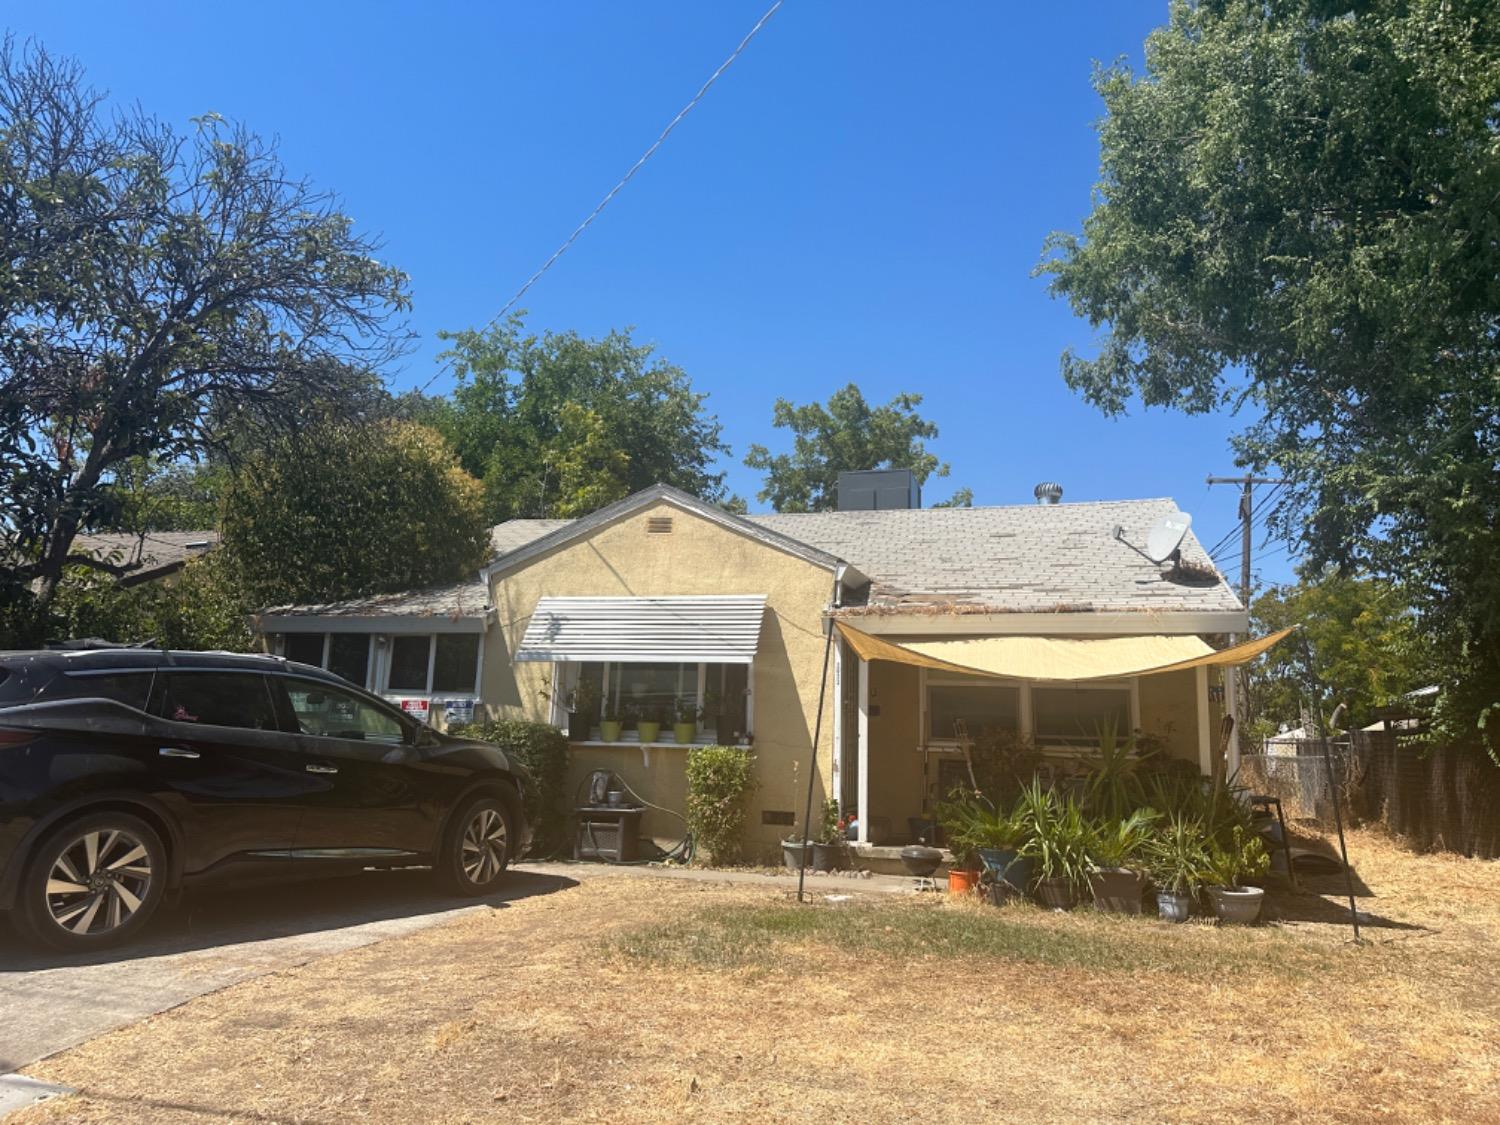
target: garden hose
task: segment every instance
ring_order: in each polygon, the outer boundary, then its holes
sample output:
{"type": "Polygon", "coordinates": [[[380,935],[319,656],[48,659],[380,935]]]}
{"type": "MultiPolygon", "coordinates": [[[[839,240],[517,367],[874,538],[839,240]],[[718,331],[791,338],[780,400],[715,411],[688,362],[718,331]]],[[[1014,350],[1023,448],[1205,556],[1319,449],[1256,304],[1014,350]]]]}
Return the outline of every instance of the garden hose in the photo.
{"type": "MultiPolygon", "coordinates": [[[[628,861],[611,859],[598,855],[598,847],[593,835],[592,822],[585,821],[584,828],[589,847],[606,864],[618,866],[636,866],[676,860],[684,864],[691,863],[695,850],[693,836],[690,830],[685,830],[684,836],[671,848],[664,851],[660,857],[628,861]]],[[[642,797],[617,773],[610,771],[610,777],[642,806],[673,816],[687,824],[686,818],[683,814],[648,801],[642,797]]],[[[587,778],[575,789],[575,806],[579,800],[584,786],[588,784],[587,778]]]]}

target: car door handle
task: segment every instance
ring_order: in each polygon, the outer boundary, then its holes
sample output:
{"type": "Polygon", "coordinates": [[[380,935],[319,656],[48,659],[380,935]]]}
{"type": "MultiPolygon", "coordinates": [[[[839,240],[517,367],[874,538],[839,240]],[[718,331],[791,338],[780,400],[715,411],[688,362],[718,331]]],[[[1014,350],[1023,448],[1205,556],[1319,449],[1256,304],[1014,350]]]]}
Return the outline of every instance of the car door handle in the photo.
{"type": "Polygon", "coordinates": [[[159,747],[159,755],[162,757],[172,758],[195,759],[201,758],[199,752],[179,747],[159,747]]]}
{"type": "Polygon", "coordinates": [[[320,774],[336,774],[339,772],[336,767],[316,764],[309,764],[305,766],[306,772],[320,774]]]}

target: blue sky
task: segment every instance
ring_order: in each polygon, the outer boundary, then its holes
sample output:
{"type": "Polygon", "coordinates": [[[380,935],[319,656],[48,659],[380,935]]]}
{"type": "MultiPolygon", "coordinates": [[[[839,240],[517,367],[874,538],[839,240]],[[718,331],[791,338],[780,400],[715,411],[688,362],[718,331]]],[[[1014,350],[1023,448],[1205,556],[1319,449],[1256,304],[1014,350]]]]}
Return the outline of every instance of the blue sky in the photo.
{"type": "MultiPolygon", "coordinates": [[[[1140,57],[1144,35],[1166,18],[1166,0],[1002,5],[791,0],[587,233],[525,297],[529,326],[598,334],[625,325],[687,371],[720,418],[737,457],[728,467],[731,487],[752,499],[760,481],[738,461],[751,441],[784,444],[769,422],[775,398],[821,399],[851,379],[875,402],[914,389],[942,433],[933,448],[954,470],[926,488],[929,503],[967,484],[980,504],[1029,502],[1036,481],[1058,479],[1070,500],[1172,495],[1194,518],[1199,537],[1211,545],[1236,522],[1233,489],[1205,487],[1205,474],[1231,472],[1233,419],[1138,411],[1113,421],[1087,407],[1061,382],[1058,359],[1065,346],[1090,347],[1091,333],[1031,275],[1048,230],[1079,228],[1098,169],[1092,61],[1140,57]]],[[[396,389],[424,382],[433,371],[437,332],[486,322],[623,173],[760,16],[770,0],[514,4],[110,4],[81,2],[11,9],[8,28],[82,60],[94,83],[177,124],[211,109],[278,138],[287,167],[339,192],[360,227],[383,235],[386,258],[411,273],[419,347],[391,376],[396,389]]],[[[1287,557],[1270,548],[1264,577],[1287,577],[1287,557]]]]}

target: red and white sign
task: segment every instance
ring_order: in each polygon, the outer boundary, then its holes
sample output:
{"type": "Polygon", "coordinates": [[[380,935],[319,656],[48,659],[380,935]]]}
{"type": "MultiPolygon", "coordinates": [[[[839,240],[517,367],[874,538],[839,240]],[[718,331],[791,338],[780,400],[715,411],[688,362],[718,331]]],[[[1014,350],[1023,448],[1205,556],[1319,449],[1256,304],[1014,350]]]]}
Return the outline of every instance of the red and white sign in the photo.
{"type": "Polygon", "coordinates": [[[412,718],[424,724],[428,723],[430,712],[430,701],[425,698],[404,698],[400,702],[401,709],[412,718]]]}

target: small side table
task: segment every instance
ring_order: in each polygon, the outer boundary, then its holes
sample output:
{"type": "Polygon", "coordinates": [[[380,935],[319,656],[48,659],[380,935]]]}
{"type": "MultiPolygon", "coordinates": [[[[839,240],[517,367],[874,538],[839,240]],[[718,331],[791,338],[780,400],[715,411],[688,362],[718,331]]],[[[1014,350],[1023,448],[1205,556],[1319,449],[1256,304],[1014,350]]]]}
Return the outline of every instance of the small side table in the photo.
{"type": "Polygon", "coordinates": [[[638,845],[641,820],[645,810],[639,807],[617,806],[583,806],[575,808],[577,828],[573,853],[575,859],[591,859],[620,863],[636,862],[640,853],[638,845]]]}

